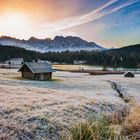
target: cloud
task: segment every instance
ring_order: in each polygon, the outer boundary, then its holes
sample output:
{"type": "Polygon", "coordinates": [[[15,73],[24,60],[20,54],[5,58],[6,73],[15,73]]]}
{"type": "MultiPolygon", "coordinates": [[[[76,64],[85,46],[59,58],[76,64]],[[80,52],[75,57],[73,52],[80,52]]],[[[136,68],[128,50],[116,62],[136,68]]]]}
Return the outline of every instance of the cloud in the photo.
{"type": "Polygon", "coordinates": [[[41,30],[39,26],[39,28],[38,32],[35,33],[40,34],[41,34],[42,30],[44,32],[45,30],[46,34],[50,33],[51,34],[58,32],[62,30],[69,29],[69,28],[84,24],[100,19],[104,17],[120,10],[135,3],[139,1],[140,0],[133,0],[125,2],[122,4],[114,7],[109,10],[105,10],[110,6],[111,6],[116,3],[120,1],[118,0],[112,0],[102,6],[96,9],[89,13],[83,15],[70,18],[59,21],[53,23],[49,23],[49,22],[44,25],[43,26],[41,30]]]}
{"type": "Polygon", "coordinates": [[[104,26],[102,26],[101,30],[103,30],[108,29],[114,27],[112,28],[117,27],[121,27],[119,26],[123,27],[125,24],[126,27],[130,25],[134,25],[135,24],[140,23],[139,17],[140,17],[138,13],[140,13],[140,10],[139,10],[129,13],[119,20],[119,21],[115,19],[116,20],[111,21],[113,22],[109,24],[109,23],[104,24],[104,26]]]}

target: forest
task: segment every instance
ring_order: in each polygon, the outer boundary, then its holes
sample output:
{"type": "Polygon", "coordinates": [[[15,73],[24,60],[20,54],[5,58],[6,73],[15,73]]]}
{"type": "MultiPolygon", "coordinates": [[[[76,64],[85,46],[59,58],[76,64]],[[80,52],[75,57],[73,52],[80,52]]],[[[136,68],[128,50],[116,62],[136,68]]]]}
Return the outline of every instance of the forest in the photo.
{"type": "Polygon", "coordinates": [[[5,61],[5,60],[9,60],[11,58],[23,58],[25,62],[26,61],[30,61],[34,60],[37,61],[38,59],[45,60],[53,62],[64,63],[69,64],[73,64],[75,59],[76,60],[80,61],[82,60],[86,61],[86,64],[91,65],[101,65],[107,67],[105,66],[122,67],[131,68],[140,67],[140,44],[136,44],[138,45],[134,45],[121,48],[117,49],[111,49],[103,51],[82,51],[72,52],[68,51],[62,52],[53,52],[41,53],[33,51],[28,50],[21,48],[9,46],[4,46],[0,45],[0,61],[1,63],[5,61]]]}

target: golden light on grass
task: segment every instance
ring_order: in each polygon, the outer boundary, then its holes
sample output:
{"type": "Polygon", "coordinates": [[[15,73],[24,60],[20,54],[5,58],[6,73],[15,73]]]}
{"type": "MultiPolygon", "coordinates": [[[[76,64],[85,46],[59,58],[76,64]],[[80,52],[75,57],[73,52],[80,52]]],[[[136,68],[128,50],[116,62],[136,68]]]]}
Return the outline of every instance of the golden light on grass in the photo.
{"type": "Polygon", "coordinates": [[[129,137],[133,139],[137,139],[138,138],[139,140],[140,136],[139,133],[140,135],[140,108],[139,110],[140,106],[136,106],[132,108],[130,113],[126,118],[124,125],[125,129],[125,132],[129,137]]]}

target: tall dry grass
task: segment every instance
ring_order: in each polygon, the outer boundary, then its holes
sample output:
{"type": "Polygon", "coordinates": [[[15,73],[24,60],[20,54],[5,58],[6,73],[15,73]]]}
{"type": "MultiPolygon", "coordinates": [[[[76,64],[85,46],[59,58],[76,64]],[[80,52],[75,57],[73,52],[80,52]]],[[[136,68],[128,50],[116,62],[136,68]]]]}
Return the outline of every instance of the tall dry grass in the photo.
{"type": "Polygon", "coordinates": [[[123,140],[124,138],[122,134],[121,136],[121,127],[118,125],[116,125],[112,124],[112,120],[111,122],[107,117],[103,117],[99,119],[95,119],[82,123],[78,124],[71,128],[70,131],[65,134],[66,135],[62,137],[62,140],[123,140]]]}
{"type": "MultiPolygon", "coordinates": [[[[129,115],[125,117],[122,122],[118,121],[118,123],[114,122],[113,123],[114,117],[113,119],[106,117],[95,119],[78,124],[77,124],[71,128],[69,132],[67,132],[62,136],[62,140],[140,140],[140,109],[138,106],[133,108],[132,109],[129,115]]],[[[116,118],[115,119],[116,121],[116,118]]]]}
{"type": "Polygon", "coordinates": [[[129,139],[134,140],[140,140],[140,106],[136,106],[132,108],[129,115],[127,116],[125,120],[123,125],[124,129],[123,128],[124,133],[129,139]]]}

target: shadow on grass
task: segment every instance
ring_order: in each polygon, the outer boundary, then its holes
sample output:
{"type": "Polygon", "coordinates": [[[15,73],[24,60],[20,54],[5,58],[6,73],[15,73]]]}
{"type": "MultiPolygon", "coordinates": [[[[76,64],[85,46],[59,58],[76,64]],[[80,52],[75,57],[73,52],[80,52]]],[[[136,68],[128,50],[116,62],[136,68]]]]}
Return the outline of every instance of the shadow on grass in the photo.
{"type": "Polygon", "coordinates": [[[55,78],[47,80],[36,80],[25,78],[23,78],[19,76],[17,77],[12,77],[12,79],[17,80],[28,81],[26,80],[31,81],[35,81],[38,82],[36,81],[41,82],[60,82],[64,80],[56,78],[55,78]]]}

